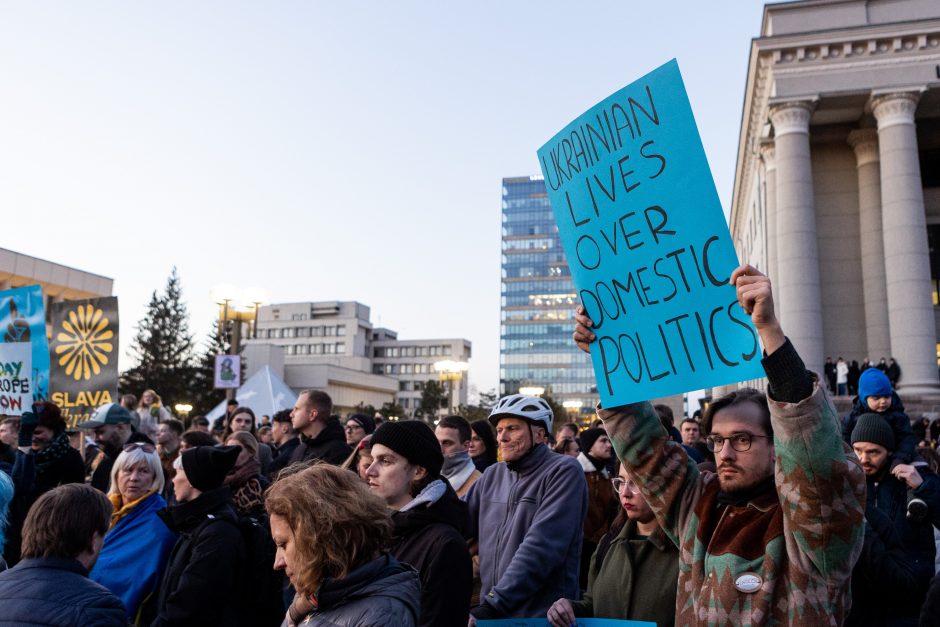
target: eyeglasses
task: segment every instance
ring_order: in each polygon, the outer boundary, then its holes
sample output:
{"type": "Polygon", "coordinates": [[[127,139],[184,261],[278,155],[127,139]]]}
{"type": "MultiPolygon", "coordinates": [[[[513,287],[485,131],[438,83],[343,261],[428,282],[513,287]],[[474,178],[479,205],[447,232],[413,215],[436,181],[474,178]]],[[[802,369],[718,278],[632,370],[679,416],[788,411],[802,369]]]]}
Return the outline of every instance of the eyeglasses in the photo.
{"type": "Polygon", "coordinates": [[[744,432],[733,434],[728,438],[718,435],[710,435],[706,437],[706,442],[708,450],[712,452],[717,453],[721,451],[726,441],[730,442],[732,449],[738,452],[747,452],[751,447],[753,438],[760,438],[771,439],[771,436],[756,435],[744,432]]]}
{"type": "Polygon", "coordinates": [[[626,480],[618,477],[611,479],[611,483],[615,491],[618,493],[625,489],[630,494],[636,495],[640,493],[639,486],[631,480],[626,480]]]}
{"type": "Polygon", "coordinates": [[[347,424],[345,427],[345,431],[348,432],[359,430],[363,430],[365,429],[361,426],[357,424],[347,424]]]}
{"type": "Polygon", "coordinates": [[[130,452],[136,449],[142,449],[146,453],[150,454],[155,452],[156,450],[155,446],[152,444],[144,442],[128,442],[123,448],[123,452],[130,452]]]}

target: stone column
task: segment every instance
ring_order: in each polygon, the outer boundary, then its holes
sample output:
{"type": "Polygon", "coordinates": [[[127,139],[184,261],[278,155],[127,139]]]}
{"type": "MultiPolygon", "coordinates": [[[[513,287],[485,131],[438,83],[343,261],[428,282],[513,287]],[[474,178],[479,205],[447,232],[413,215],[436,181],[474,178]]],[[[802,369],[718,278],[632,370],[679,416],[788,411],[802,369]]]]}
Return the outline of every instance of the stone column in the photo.
{"type": "Polygon", "coordinates": [[[860,242],[866,329],[866,346],[865,356],[877,360],[882,356],[891,356],[891,350],[885,275],[884,242],[882,227],[881,186],[878,138],[875,128],[853,130],[847,138],[856,153],[859,197],[860,242]]]}
{"type": "Polygon", "coordinates": [[[776,180],[776,172],[775,149],[773,139],[761,141],[760,148],[760,153],[764,166],[765,176],[766,228],[766,243],[767,265],[766,271],[771,280],[775,282],[778,277],[777,251],[776,180]]]}
{"type": "MultiPolygon", "coordinates": [[[[928,394],[940,392],[936,352],[936,334],[930,282],[929,256],[922,183],[920,172],[914,114],[921,91],[912,90],[872,95],[872,110],[877,121],[881,167],[882,219],[891,349],[902,370],[900,389],[907,394],[928,394]]],[[[874,360],[881,355],[871,355],[874,360]]]]}
{"type": "Polygon", "coordinates": [[[776,179],[776,201],[777,279],[775,283],[775,302],[784,330],[810,370],[822,374],[824,349],[816,216],[815,212],[809,138],[809,122],[816,101],[803,100],[778,103],[771,106],[770,115],[775,135],[776,179]]]}

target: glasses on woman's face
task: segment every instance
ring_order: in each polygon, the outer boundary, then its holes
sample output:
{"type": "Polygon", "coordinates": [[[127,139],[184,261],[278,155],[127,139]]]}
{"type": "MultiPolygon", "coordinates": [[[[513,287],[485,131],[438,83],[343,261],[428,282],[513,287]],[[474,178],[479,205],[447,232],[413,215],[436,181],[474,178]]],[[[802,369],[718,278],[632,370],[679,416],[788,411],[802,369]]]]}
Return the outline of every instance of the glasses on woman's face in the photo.
{"type": "Polygon", "coordinates": [[[361,426],[357,424],[347,424],[345,427],[345,431],[348,432],[352,432],[360,430],[364,430],[365,429],[361,426]]]}
{"type": "Polygon", "coordinates": [[[625,489],[630,494],[636,495],[640,493],[639,487],[631,480],[626,480],[619,477],[610,480],[615,491],[619,493],[625,489]]]}
{"type": "Polygon", "coordinates": [[[745,452],[750,449],[754,438],[764,438],[768,439],[772,436],[766,436],[756,435],[745,432],[735,433],[728,437],[717,435],[710,435],[706,437],[706,442],[708,450],[712,452],[717,453],[721,451],[726,441],[730,442],[732,449],[738,452],[745,452]]]}
{"type": "Polygon", "coordinates": [[[123,452],[128,452],[132,451],[136,449],[142,449],[146,453],[150,454],[155,452],[155,446],[152,444],[144,442],[128,442],[123,448],[123,452]]]}

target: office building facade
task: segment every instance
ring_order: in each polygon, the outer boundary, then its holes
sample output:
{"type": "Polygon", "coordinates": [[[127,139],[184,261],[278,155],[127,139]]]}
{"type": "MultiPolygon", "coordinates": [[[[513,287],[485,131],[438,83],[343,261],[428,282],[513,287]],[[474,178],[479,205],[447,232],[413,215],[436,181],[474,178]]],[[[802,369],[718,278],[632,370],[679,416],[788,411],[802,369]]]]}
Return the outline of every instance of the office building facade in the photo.
{"type": "Polygon", "coordinates": [[[502,193],[502,252],[500,362],[500,395],[513,394],[524,388],[543,388],[560,404],[564,404],[571,414],[592,414],[598,398],[590,357],[572,343],[573,317],[578,301],[542,176],[503,178],[502,193]]]}

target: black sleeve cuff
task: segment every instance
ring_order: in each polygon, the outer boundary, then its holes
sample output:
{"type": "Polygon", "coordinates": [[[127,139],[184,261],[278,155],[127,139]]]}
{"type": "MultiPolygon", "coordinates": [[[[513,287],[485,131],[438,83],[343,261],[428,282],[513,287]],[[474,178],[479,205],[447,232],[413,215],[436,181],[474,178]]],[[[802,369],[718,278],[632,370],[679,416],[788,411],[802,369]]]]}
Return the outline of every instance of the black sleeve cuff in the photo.
{"type": "Polygon", "coordinates": [[[500,617],[499,613],[492,606],[482,601],[480,604],[471,608],[469,613],[476,619],[484,620],[491,619],[496,619],[500,617]]]}
{"type": "Polygon", "coordinates": [[[770,355],[765,355],[762,362],[768,381],[768,394],[774,401],[790,403],[797,403],[809,397],[813,392],[813,378],[799,355],[788,338],[784,345],[770,355]]]}

